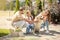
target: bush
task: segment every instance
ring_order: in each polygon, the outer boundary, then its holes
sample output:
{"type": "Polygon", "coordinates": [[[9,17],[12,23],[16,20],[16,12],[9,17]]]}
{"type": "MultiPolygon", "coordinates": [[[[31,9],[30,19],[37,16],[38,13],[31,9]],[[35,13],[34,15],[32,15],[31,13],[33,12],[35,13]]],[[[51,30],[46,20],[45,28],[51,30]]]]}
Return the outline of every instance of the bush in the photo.
{"type": "Polygon", "coordinates": [[[0,37],[8,35],[10,32],[8,29],[0,29],[0,37]]]}

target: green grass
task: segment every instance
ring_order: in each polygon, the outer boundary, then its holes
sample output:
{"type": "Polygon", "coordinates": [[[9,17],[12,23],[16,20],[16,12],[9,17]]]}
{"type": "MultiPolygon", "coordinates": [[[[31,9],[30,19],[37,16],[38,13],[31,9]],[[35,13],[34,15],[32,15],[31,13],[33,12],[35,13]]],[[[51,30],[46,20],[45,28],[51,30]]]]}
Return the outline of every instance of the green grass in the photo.
{"type": "Polygon", "coordinates": [[[10,30],[8,29],[0,29],[0,37],[8,35],[10,32],[10,30]]]}

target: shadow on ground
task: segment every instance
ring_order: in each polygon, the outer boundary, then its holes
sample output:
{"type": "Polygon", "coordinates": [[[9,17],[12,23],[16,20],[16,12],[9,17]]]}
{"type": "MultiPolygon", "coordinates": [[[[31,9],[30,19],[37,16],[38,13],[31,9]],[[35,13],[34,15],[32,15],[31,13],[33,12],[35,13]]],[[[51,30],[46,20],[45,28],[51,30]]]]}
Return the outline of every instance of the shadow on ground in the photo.
{"type": "Polygon", "coordinates": [[[40,34],[43,35],[55,36],[55,34],[60,34],[60,32],[54,31],[55,30],[50,30],[50,33],[45,33],[45,31],[40,31],[40,34]]]}
{"type": "Polygon", "coordinates": [[[56,34],[59,34],[60,36],[60,32],[54,31],[55,30],[50,30],[50,33],[45,33],[45,31],[39,31],[41,32],[36,35],[30,34],[24,35],[27,36],[36,36],[36,37],[40,35],[45,35],[52,36],[56,36],[56,34]]]}
{"type": "Polygon", "coordinates": [[[0,33],[0,37],[2,37],[8,35],[8,33],[0,33]]]}
{"type": "MultiPolygon", "coordinates": [[[[32,36],[30,37],[34,36],[37,37],[41,37],[41,35],[45,35],[46,37],[46,35],[51,36],[56,36],[56,34],[59,34],[60,36],[60,32],[54,31],[55,30],[50,30],[50,33],[45,33],[45,31],[39,31],[41,32],[36,35],[31,34],[33,33],[27,34],[23,34],[25,35],[21,37],[23,37],[27,36],[28,37],[32,36]]],[[[16,36],[7,36],[9,38],[14,37],[16,36]]],[[[2,33],[0,34],[6,35],[8,34],[4,34],[2,33]]],[[[19,37],[21,36],[17,36],[15,37],[19,37]]],[[[6,38],[5,36],[4,38],[6,38]]]]}

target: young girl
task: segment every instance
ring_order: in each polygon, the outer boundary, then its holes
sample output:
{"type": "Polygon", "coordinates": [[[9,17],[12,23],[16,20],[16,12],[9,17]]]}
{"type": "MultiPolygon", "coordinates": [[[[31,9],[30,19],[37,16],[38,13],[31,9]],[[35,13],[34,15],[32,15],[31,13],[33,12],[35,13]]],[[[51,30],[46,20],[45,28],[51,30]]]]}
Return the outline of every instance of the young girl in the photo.
{"type": "Polygon", "coordinates": [[[34,27],[33,18],[33,16],[32,16],[30,11],[28,10],[26,14],[26,18],[25,21],[27,22],[27,26],[26,31],[27,34],[31,32],[34,27]]]}
{"type": "Polygon", "coordinates": [[[43,19],[43,24],[42,22],[41,27],[45,29],[46,26],[46,33],[49,33],[49,24],[51,17],[50,19],[50,14],[49,10],[45,10],[43,14],[42,13],[43,19]]]}

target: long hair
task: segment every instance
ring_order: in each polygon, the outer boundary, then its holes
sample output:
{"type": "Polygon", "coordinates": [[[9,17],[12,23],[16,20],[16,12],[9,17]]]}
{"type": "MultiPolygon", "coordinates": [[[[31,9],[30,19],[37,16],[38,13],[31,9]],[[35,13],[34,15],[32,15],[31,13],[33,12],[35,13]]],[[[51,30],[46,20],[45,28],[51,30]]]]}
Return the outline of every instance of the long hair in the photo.
{"type": "Polygon", "coordinates": [[[51,14],[49,10],[47,12],[49,13],[47,14],[49,23],[51,22],[51,14]]]}
{"type": "Polygon", "coordinates": [[[32,20],[33,20],[33,15],[32,15],[30,10],[27,10],[27,15],[29,13],[32,20]]]}

